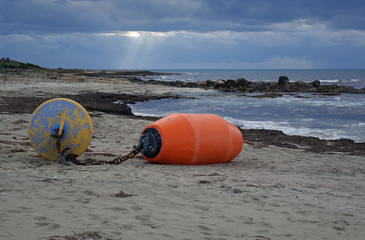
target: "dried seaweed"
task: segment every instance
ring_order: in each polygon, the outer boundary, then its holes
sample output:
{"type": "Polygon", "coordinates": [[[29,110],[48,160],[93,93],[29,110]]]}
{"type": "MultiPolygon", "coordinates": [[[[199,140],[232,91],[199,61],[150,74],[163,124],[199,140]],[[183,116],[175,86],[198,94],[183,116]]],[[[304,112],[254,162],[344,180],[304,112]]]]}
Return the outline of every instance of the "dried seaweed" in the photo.
{"type": "Polygon", "coordinates": [[[118,198],[125,198],[134,196],[138,196],[135,194],[131,194],[125,193],[125,192],[121,190],[119,193],[111,195],[118,198]]]}
{"type": "Polygon", "coordinates": [[[73,235],[59,236],[52,236],[48,238],[44,238],[50,240],[91,240],[89,239],[98,240],[113,240],[113,239],[108,237],[104,237],[98,232],[93,232],[77,233],[73,232],[73,235]]]}

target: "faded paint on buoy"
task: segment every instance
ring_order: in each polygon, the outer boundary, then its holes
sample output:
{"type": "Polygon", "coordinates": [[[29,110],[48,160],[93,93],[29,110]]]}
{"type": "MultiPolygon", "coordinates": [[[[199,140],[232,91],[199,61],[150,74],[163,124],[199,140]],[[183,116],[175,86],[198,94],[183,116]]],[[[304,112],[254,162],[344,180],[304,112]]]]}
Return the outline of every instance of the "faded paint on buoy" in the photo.
{"type": "Polygon", "coordinates": [[[93,129],[90,117],[86,110],[79,104],[73,100],[62,98],[55,98],[42,103],[34,112],[29,122],[28,131],[28,135],[32,146],[40,155],[46,159],[54,161],[60,161],[59,157],[57,153],[56,145],[56,139],[50,135],[57,134],[59,129],[63,127],[64,132],[61,141],[61,151],[66,148],[70,149],[66,151],[66,155],[71,153],[80,156],[88,147],[91,141],[93,129]]]}
{"type": "Polygon", "coordinates": [[[220,117],[212,114],[189,114],[175,113],[162,118],[144,128],[141,134],[140,141],[142,136],[147,138],[148,145],[153,145],[153,147],[144,146],[144,150],[142,154],[145,159],[152,162],[168,164],[194,165],[203,164],[207,164],[224,163],[228,162],[237,156],[241,151],[243,143],[242,134],[238,128],[220,117]]]}

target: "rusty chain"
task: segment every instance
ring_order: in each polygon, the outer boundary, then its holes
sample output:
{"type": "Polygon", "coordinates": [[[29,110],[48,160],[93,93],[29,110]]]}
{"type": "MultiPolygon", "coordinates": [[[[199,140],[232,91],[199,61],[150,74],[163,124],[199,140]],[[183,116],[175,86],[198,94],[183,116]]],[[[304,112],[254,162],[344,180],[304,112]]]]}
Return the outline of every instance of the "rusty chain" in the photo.
{"type": "Polygon", "coordinates": [[[136,156],[143,149],[143,145],[139,145],[131,151],[131,152],[124,156],[118,157],[110,161],[94,161],[82,162],[78,160],[77,159],[77,155],[71,153],[69,154],[65,157],[63,157],[64,153],[70,149],[71,148],[66,148],[61,151],[61,139],[64,133],[64,131],[63,130],[60,136],[57,132],[56,134],[51,134],[51,137],[56,138],[56,144],[55,142],[57,153],[60,159],[60,164],[63,164],[67,166],[70,164],[67,162],[71,162],[77,165],[82,165],[86,166],[93,165],[105,165],[107,164],[112,165],[116,165],[136,156]]]}
{"type": "Polygon", "coordinates": [[[56,138],[56,144],[55,142],[57,153],[58,157],[59,155],[60,160],[60,164],[63,164],[67,166],[69,165],[67,161],[63,156],[63,154],[70,148],[65,148],[61,153],[61,139],[64,133],[64,131],[63,129],[60,135],[58,132],[59,129],[56,129],[56,133],[55,134],[51,134],[51,137],[56,138]]]}
{"type": "Polygon", "coordinates": [[[124,156],[120,157],[118,157],[110,161],[97,161],[81,162],[75,158],[78,156],[71,154],[67,155],[66,160],[75,164],[76,165],[82,165],[86,166],[93,165],[105,165],[107,164],[112,165],[116,165],[121,163],[129,159],[134,157],[142,150],[142,146],[132,150],[131,152],[124,156]]]}

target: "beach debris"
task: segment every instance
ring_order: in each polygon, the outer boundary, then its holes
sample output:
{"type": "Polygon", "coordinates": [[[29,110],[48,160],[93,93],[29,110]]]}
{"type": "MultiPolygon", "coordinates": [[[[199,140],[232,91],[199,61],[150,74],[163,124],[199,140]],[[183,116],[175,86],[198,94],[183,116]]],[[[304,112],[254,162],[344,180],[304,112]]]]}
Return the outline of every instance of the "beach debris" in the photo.
{"type": "Polygon", "coordinates": [[[210,174],[196,174],[193,176],[222,176],[218,173],[212,173],[210,174]]]}
{"type": "Polygon", "coordinates": [[[259,188],[263,188],[266,186],[261,185],[247,184],[245,185],[248,187],[254,187],[259,188]]]}
{"type": "Polygon", "coordinates": [[[338,231],[346,231],[346,228],[343,226],[333,226],[333,230],[334,229],[338,231]]]}
{"type": "Polygon", "coordinates": [[[199,180],[199,184],[205,184],[212,183],[210,181],[206,180],[199,180]]]}
{"type": "Polygon", "coordinates": [[[43,179],[42,182],[52,182],[60,180],[58,178],[58,176],[54,175],[56,176],[53,176],[49,178],[43,179]]]}
{"type": "Polygon", "coordinates": [[[304,191],[297,188],[293,187],[292,190],[295,191],[301,192],[304,191]]]}
{"type": "Polygon", "coordinates": [[[271,238],[262,236],[249,236],[247,237],[255,238],[257,240],[271,240],[271,238]]]}
{"type": "Polygon", "coordinates": [[[77,233],[73,232],[73,235],[59,236],[52,236],[45,239],[52,240],[113,240],[112,238],[105,236],[104,236],[98,232],[93,232],[77,233]]]}
{"type": "Polygon", "coordinates": [[[137,196],[137,194],[131,194],[125,193],[125,192],[121,190],[119,193],[111,195],[118,198],[125,198],[135,196],[137,196]]]}
{"type": "Polygon", "coordinates": [[[285,185],[281,183],[277,183],[272,187],[277,188],[285,188],[285,185]]]}

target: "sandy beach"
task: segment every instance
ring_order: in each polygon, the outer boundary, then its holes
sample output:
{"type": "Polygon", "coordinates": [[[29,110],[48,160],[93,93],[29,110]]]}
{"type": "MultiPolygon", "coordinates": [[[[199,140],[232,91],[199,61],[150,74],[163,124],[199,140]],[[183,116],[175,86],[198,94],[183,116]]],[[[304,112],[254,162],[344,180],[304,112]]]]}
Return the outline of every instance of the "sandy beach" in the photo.
{"type": "Polygon", "coordinates": [[[149,163],[139,155],[119,165],[85,166],[70,165],[66,166],[41,158],[30,145],[27,134],[28,123],[34,108],[47,99],[60,96],[67,96],[79,101],[89,111],[94,127],[94,134],[88,150],[77,159],[111,160],[118,156],[127,154],[138,141],[139,134],[153,119],[123,114],[129,109],[105,110],[105,105],[87,106],[89,102],[102,94],[111,99],[128,95],[128,101],[146,100],[150,97],[166,97],[181,92],[204,91],[199,89],[144,84],[130,81],[126,78],[98,76],[90,77],[73,72],[41,71],[2,71],[0,78],[0,239],[174,239],[245,239],[249,240],[290,239],[363,239],[365,235],[365,157],[362,151],[344,152],[333,148],[324,152],[310,151],[298,142],[295,148],[256,142],[245,141],[241,152],[238,157],[226,164],[191,166],[161,165],[149,163]]]}

